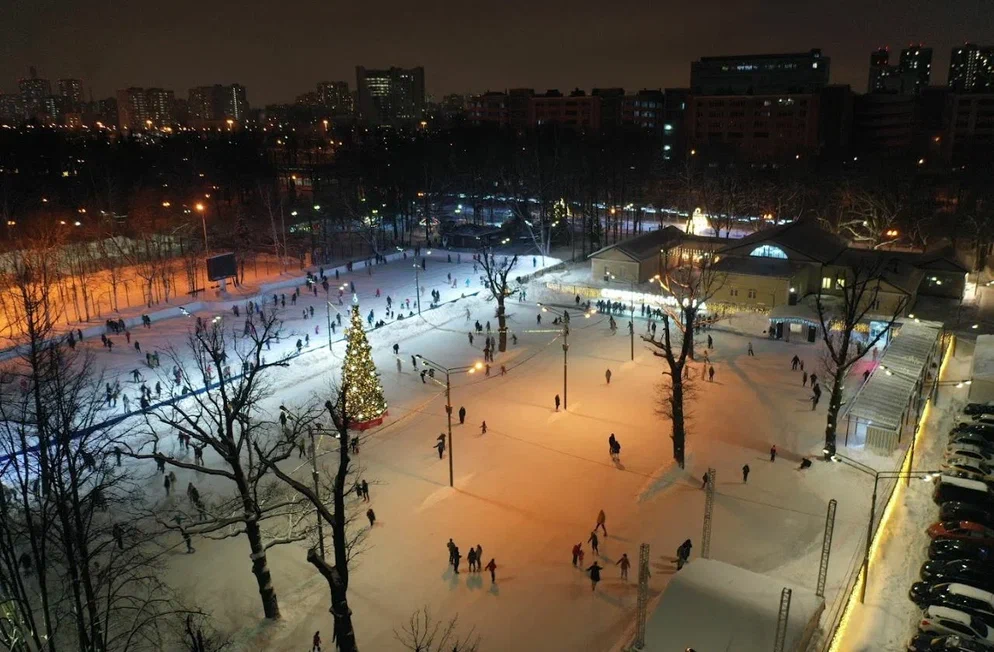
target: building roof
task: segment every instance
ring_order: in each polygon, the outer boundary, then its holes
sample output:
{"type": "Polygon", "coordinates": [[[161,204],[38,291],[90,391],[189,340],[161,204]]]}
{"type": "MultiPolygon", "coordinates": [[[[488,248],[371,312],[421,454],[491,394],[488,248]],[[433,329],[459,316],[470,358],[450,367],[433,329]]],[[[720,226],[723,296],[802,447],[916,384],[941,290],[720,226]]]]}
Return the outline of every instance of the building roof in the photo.
{"type": "Polygon", "coordinates": [[[785,250],[789,257],[797,257],[824,264],[834,261],[847,247],[845,241],[839,237],[820,228],[814,220],[799,220],[760,231],[733,242],[723,249],[721,253],[736,255],[741,255],[765,244],[771,244],[785,250]]]}
{"type": "Polygon", "coordinates": [[[753,256],[740,257],[726,256],[719,259],[714,265],[714,269],[723,273],[741,274],[788,279],[805,267],[803,263],[794,262],[788,259],[753,256]]]}
{"type": "Polygon", "coordinates": [[[872,272],[882,280],[896,289],[908,295],[913,295],[919,286],[924,273],[905,258],[891,256],[892,252],[877,250],[857,248],[849,248],[842,252],[832,264],[854,268],[860,268],[872,272]]]}
{"type": "Polygon", "coordinates": [[[671,225],[664,228],[652,231],[608,246],[594,252],[590,257],[596,257],[600,254],[613,250],[619,251],[637,261],[647,260],[659,255],[661,249],[673,249],[687,242],[707,244],[719,242],[719,239],[705,236],[699,236],[688,233],[677,227],[671,225]]]}

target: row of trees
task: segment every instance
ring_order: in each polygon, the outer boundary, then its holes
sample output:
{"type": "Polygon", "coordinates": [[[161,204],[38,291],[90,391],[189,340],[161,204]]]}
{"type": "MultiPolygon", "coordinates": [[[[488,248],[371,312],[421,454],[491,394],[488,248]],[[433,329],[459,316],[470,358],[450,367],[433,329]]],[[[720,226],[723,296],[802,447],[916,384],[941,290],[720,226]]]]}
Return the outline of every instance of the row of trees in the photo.
{"type": "MultiPolygon", "coordinates": [[[[49,260],[42,253],[20,259],[14,286],[28,338],[19,358],[5,365],[0,376],[0,604],[0,646],[19,652],[66,649],[90,652],[174,649],[211,652],[227,647],[225,639],[211,631],[209,614],[192,599],[179,596],[162,578],[166,568],[184,541],[200,538],[244,540],[265,618],[281,617],[276,584],[267,560],[269,549],[301,543],[307,559],[328,582],[335,639],[340,650],[356,650],[348,593],[350,565],[362,550],[366,530],[355,522],[357,504],[346,499],[360,471],[348,452],[354,413],[382,404],[382,388],[368,380],[374,371],[357,306],[353,310],[347,366],[342,384],[298,404],[267,413],[261,402],[273,393],[272,371],[289,365],[294,354],[274,354],[269,344],[293,336],[271,310],[255,314],[250,328],[229,329],[218,320],[194,331],[183,345],[165,351],[167,373],[153,370],[168,395],[132,417],[125,429],[106,413],[108,379],[102,376],[88,352],[67,345],[54,328],[61,317],[46,298],[49,260]],[[157,501],[145,491],[171,470],[194,476],[201,488],[189,488],[186,497],[157,501]],[[355,386],[380,395],[378,400],[352,391],[355,386]],[[330,552],[326,557],[324,532],[330,532],[330,552]],[[305,451],[311,468],[298,461],[305,451]]],[[[422,611],[396,634],[402,643],[416,650],[473,650],[476,643],[422,611]]]]}

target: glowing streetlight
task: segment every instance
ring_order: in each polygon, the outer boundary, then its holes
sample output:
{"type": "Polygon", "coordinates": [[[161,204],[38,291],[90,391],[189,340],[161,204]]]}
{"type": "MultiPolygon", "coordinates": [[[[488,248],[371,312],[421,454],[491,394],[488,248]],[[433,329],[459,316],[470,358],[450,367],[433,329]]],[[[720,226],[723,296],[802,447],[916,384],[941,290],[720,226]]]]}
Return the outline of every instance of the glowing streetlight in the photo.
{"type": "Polygon", "coordinates": [[[169,201],[163,201],[161,205],[162,205],[163,208],[168,208],[172,205],[171,204],[169,201]]]}
{"type": "Polygon", "coordinates": [[[210,251],[209,246],[206,226],[205,207],[203,203],[197,202],[195,206],[196,211],[200,213],[202,219],[202,223],[205,243],[205,250],[208,256],[210,255],[210,251]]]}

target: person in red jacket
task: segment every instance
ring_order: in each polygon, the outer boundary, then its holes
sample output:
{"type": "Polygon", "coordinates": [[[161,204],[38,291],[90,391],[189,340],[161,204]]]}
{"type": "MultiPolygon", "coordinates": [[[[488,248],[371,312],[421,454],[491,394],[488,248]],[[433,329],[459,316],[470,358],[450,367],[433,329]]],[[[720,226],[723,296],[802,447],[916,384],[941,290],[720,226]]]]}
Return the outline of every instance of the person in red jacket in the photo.
{"type": "Polygon", "coordinates": [[[496,562],[495,564],[495,559],[492,558],[489,563],[484,568],[489,571],[491,575],[492,584],[495,583],[495,571],[497,567],[496,562]]]}

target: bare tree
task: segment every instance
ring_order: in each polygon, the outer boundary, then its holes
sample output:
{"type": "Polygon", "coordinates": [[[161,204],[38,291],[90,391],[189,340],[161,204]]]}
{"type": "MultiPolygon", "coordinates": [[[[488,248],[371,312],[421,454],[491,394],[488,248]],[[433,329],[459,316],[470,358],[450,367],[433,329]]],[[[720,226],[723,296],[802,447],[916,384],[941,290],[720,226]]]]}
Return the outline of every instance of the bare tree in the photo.
{"type": "Polygon", "coordinates": [[[268,362],[264,359],[268,343],[280,340],[282,323],[273,312],[246,318],[245,329],[227,331],[218,319],[202,326],[190,335],[186,353],[194,359],[191,367],[175,349],[167,354],[181,383],[163,376],[162,382],[173,385],[172,395],[179,395],[172,404],[153,407],[146,412],[146,431],[141,442],[128,450],[135,459],[154,459],[160,464],[190,470],[227,480],[235,490],[231,496],[216,496],[200,505],[173,506],[172,512],[157,510],[160,527],[187,535],[222,539],[245,536],[249,544],[253,570],[266,618],[280,618],[279,606],[267,560],[267,552],[271,547],[307,540],[311,527],[304,521],[308,511],[298,496],[268,473],[269,467],[260,460],[259,450],[267,457],[277,456],[288,438],[296,439],[303,433],[264,414],[258,408],[259,401],[272,392],[267,379],[270,369],[287,366],[293,355],[280,353],[268,362]],[[214,466],[163,440],[162,431],[187,436],[194,451],[208,449],[216,455],[220,463],[214,466]],[[229,358],[242,364],[237,376],[231,372],[229,358]],[[192,524],[182,525],[187,518],[192,524]]]}
{"type": "Polygon", "coordinates": [[[487,246],[481,249],[478,258],[487,281],[487,286],[496,302],[496,316],[498,320],[499,339],[498,346],[500,352],[506,351],[507,341],[507,332],[505,303],[506,297],[510,294],[508,277],[517,261],[517,254],[511,257],[503,256],[498,260],[491,247],[487,246]]]}
{"type": "Polygon", "coordinates": [[[903,193],[880,187],[868,188],[849,182],[844,182],[837,188],[831,205],[820,218],[821,223],[832,232],[872,249],[876,249],[895,242],[899,237],[898,223],[906,207],[906,201],[903,193]]]}
{"type": "Polygon", "coordinates": [[[457,631],[458,615],[445,622],[433,618],[430,609],[426,606],[413,613],[406,624],[402,626],[400,631],[394,630],[395,639],[407,650],[414,652],[477,652],[479,648],[479,636],[475,635],[475,629],[462,637],[457,631]]]}
{"type": "MultiPolygon", "coordinates": [[[[308,550],[307,559],[327,581],[330,591],[334,633],[338,649],[344,652],[354,652],[357,646],[352,621],[352,612],[348,605],[349,563],[359,551],[367,530],[355,526],[356,510],[346,505],[346,494],[356,481],[350,479],[355,469],[351,464],[349,449],[351,440],[348,425],[350,418],[346,401],[346,387],[333,390],[337,400],[325,402],[324,407],[330,417],[338,443],[337,458],[333,473],[321,487],[316,469],[311,487],[276,465],[289,457],[292,446],[266,453],[257,448],[260,461],[280,479],[312,505],[320,521],[330,527],[332,533],[333,563],[329,563],[324,557],[322,541],[320,551],[313,546],[308,550]],[[331,493],[331,508],[323,497],[331,493]]],[[[312,405],[293,412],[289,421],[309,428],[316,427],[319,411],[312,405]]],[[[311,455],[318,454],[312,445],[311,455]]]]}
{"type": "Polygon", "coordinates": [[[44,272],[23,261],[16,289],[28,335],[20,356],[0,371],[0,459],[4,460],[0,473],[5,480],[0,491],[0,634],[0,647],[13,650],[78,650],[96,652],[163,649],[169,645],[165,624],[182,609],[162,580],[162,555],[142,532],[138,515],[142,491],[127,469],[111,464],[116,439],[101,414],[100,383],[89,355],[70,346],[52,330],[58,314],[50,310],[44,296],[49,289],[44,272]]]}
{"type": "Polygon", "coordinates": [[[693,397],[692,382],[688,382],[688,361],[694,359],[694,333],[700,314],[724,283],[725,275],[716,268],[714,257],[709,255],[701,255],[671,269],[667,263],[657,281],[668,294],[669,300],[662,308],[662,334],[658,341],[653,334],[641,338],[653,347],[654,356],[663,358],[668,368],[662,373],[666,378],[661,388],[663,404],[663,413],[671,419],[672,430],[673,454],[678,464],[683,467],[685,459],[687,400],[693,397]]]}
{"type": "Polygon", "coordinates": [[[834,455],[836,448],[836,435],[838,415],[841,409],[845,379],[852,367],[889,332],[906,305],[906,297],[899,298],[888,312],[887,327],[879,331],[864,342],[858,342],[854,334],[870,313],[880,309],[881,283],[885,282],[885,263],[868,257],[860,256],[848,267],[844,276],[836,280],[835,287],[841,295],[827,295],[821,286],[814,300],[826,349],[822,362],[823,369],[831,385],[825,435],[826,456],[834,455]]]}

